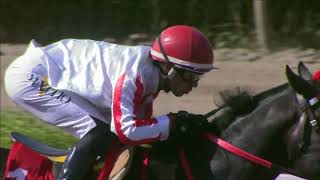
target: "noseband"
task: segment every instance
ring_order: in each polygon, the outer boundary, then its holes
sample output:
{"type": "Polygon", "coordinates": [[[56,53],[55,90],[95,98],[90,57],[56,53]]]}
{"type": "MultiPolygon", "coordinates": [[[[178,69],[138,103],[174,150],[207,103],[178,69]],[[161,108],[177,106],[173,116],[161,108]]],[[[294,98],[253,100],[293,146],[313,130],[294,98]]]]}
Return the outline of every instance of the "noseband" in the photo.
{"type": "Polygon", "coordinates": [[[320,135],[320,116],[318,115],[320,112],[320,104],[319,95],[315,97],[311,98],[307,100],[300,94],[296,93],[296,102],[298,110],[298,120],[294,124],[289,130],[287,136],[288,159],[293,160],[298,158],[302,153],[306,151],[311,142],[311,137],[313,130],[320,135]]]}
{"type": "Polygon", "coordinates": [[[308,100],[307,100],[301,95],[297,94],[297,99],[299,106],[300,112],[300,118],[307,118],[307,120],[313,129],[315,129],[317,133],[320,133],[319,131],[320,127],[320,115],[316,116],[316,113],[320,113],[316,111],[320,111],[320,104],[319,95],[308,100]]]}

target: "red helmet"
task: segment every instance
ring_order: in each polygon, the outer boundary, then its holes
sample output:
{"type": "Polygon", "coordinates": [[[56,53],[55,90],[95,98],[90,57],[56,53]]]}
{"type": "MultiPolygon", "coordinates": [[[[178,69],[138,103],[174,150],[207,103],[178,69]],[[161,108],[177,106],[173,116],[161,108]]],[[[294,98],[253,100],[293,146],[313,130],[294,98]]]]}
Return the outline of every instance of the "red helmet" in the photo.
{"type": "Polygon", "coordinates": [[[320,70],[318,70],[315,74],[314,72],[313,78],[314,80],[319,81],[320,81],[320,70]]]}
{"type": "Polygon", "coordinates": [[[210,71],[213,67],[213,52],[212,47],[209,41],[200,31],[193,27],[184,25],[176,25],[178,26],[173,26],[166,29],[159,35],[155,41],[151,50],[151,55],[154,60],[161,61],[168,61],[174,64],[176,67],[201,74],[210,71]]]}

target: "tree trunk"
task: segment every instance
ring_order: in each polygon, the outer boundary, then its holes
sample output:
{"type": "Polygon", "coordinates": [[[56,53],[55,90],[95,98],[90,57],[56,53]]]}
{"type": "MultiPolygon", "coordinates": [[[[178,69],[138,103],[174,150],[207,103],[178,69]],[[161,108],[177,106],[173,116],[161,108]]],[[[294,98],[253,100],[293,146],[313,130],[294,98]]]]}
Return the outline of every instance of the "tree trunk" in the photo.
{"type": "Polygon", "coordinates": [[[254,13],[254,18],[256,34],[257,41],[259,48],[264,51],[269,51],[269,40],[268,42],[269,36],[269,30],[267,25],[266,0],[255,0],[253,1],[254,13]]]}
{"type": "Polygon", "coordinates": [[[196,4],[198,3],[198,0],[191,0],[188,2],[187,8],[188,8],[187,12],[188,12],[186,20],[187,18],[188,22],[193,23],[195,19],[194,16],[196,4]]]}
{"type": "Polygon", "coordinates": [[[233,2],[234,4],[232,10],[233,8],[233,19],[235,23],[235,28],[238,30],[236,31],[242,32],[243,28],[242,30],[242,25],[241,10],[241,4],[240,0],[237,0],[233,2]]]}
{"type": "Polygon", "coordinates": [[[158,32],[160,27],[159,28],[160,24],[160,9],[159,0],[153,0],[151,1],[152,7],[152,22],[153,20],[152,25],[152,29],[154,32],[158,32]]]}

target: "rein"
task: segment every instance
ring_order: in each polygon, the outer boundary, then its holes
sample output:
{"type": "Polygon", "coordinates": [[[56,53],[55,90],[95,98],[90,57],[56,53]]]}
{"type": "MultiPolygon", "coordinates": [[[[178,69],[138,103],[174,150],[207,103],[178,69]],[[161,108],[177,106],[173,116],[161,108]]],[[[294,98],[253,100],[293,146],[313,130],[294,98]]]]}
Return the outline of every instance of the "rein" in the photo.
{"type": "Polygon", "coordinates": [[[250,153],[239,148],[227,142],[211,133],[205,133],[204,136],[206,138],[213,142],[225,150],[226,150],[247,160],[252,162],[253,163],[264,167],[269,169],[273,169],[278,171],[285,172],[295,175],[298,174],[293,171],[287,168],[272,162],[266,160],[250,153]]]}
{"type": "MultiPolygon", "coordinates": [[[[282,172],[288,173],[296,176],[299,177],[295,172],[287,168],[259,157],[239,148],[227,142],[211,133],[204,133],[203,137],[216,144],[220,147],[227,151],[243,158],[253,163],[269,169],[273,169],[277,171],[282,172]]],[[[184,150],[181,146],[180,149],[179,154],[181,163],[185,174],[188,180],[194,180],[191,170],[190,166],[186,158],[184,150]]]]}
{"type": "Polygon", "coordinates": [[[272,167],[272,163],[268,161],[258,157],[245,151],[241,149],[236,147],[211,133],[205,133],[204,136],[206,138],[212,142],[216,144],[222,148],[228,151],[245,159],[261,166],[271,169],[272,167]]]}

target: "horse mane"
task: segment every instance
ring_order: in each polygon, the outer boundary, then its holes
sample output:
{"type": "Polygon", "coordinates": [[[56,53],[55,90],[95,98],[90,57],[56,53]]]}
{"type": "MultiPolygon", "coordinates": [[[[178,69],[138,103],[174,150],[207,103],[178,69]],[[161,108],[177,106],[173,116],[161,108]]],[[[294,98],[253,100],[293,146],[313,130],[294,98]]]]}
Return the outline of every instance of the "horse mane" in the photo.
{"type": "Polygon", "coordinates": [[[275,98],[279,95],[285,90],[289,88],[289,84],[287,83],[283,83],[285,84],[282,84],[267,90],[260,93],[254,96],[253,98],[255,102],[259,102],[260,104],[264,103],[268,103],[271,100],[275,98]]]}
{"type": "Polygon", "coordinates": [[[227,89],[219,92],[220,97],[222,101],[222,105],[217,108],[215,114],[209,118],[209,122],[213,124],[220,132],[227,128],[232,122],[236,121],[236,119],[241,118],[254,111],[257,107],[267,103],[280,96],[284,90],[289,89],[289,84],[285,83],[259,93],[255,95],[252,95],[253,93],[247,90],[236,87],[232,89],[227,89]]]}

